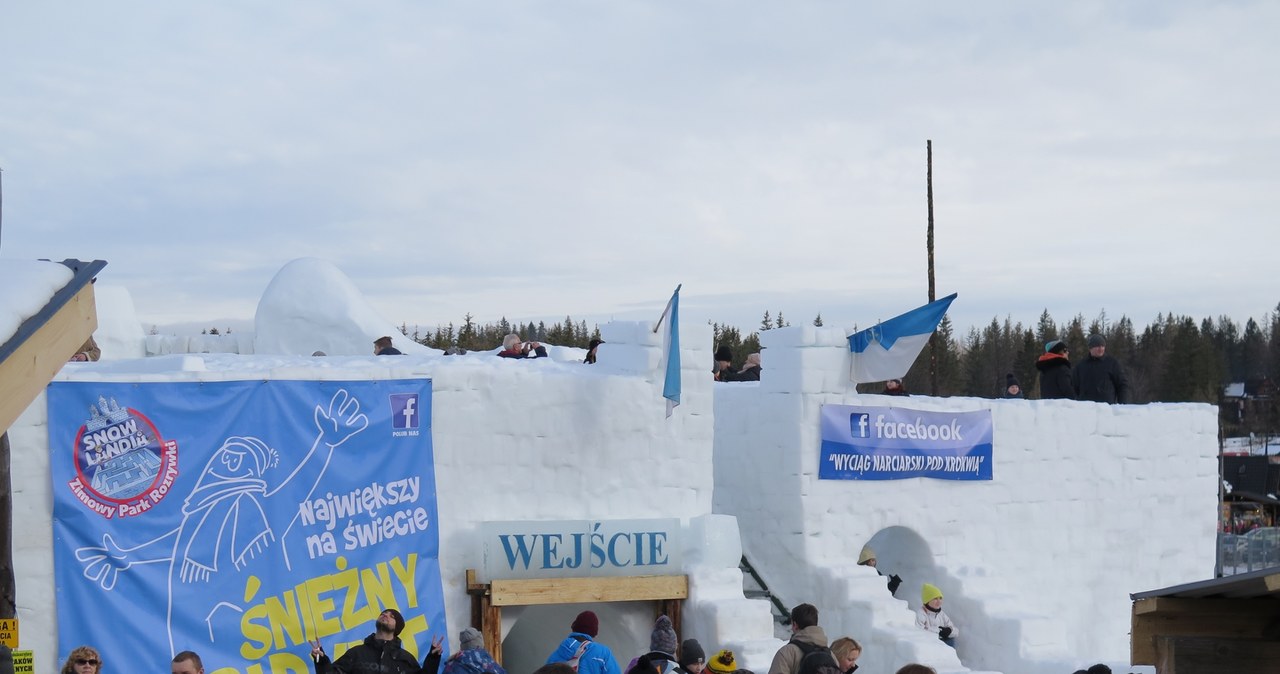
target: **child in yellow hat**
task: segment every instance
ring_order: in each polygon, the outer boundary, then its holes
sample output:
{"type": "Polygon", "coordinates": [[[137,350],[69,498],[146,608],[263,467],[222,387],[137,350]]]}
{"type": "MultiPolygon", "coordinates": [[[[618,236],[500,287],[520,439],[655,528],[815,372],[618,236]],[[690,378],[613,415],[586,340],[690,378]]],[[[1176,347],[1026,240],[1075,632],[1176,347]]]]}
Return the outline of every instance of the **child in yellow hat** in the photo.
{"type": "Polygon", "coordinates": [[[922,587],[921,599],[922,604],[916,611],[916,626],[931,632],[937,633],[942,641],[950,646],[955,647],[954,639],[958,636],[958,631],[949,617],[942,609],[943,595],[941,591],[937,586],[925,582],[922,587]]]}

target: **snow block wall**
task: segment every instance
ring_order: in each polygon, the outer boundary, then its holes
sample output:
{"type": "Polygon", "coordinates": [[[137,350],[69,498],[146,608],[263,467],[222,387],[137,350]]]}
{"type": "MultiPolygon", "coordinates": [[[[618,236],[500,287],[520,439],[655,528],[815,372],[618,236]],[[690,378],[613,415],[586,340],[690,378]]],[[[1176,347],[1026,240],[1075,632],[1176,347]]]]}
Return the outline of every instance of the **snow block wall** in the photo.
{"type": "Polygon", "coordinates": [[[862,661],[869,671],[891,671],[908,661],[927,662],[942,671],[993,670],[1026,674],[1068,672],[1094,662],[1128,663],[1130,594],[1213,577],[1217,487],[1217,419],[1214,407],[1201,404],[1106,405],[1071,401],[1038,401],[857,395],[848,379],[849,359],[844,330],[801,326],[763,332],[763,375],[760,384],[715,384],[715,511],[738,517],[745,553],[774,593],[788,605],[815,603],[828,637],[852,636],[865,646],[862,661]],[[874,481],[818,480],[820,407],[825,404],[899,407],[931,411],[992,410],[994,480],[971,482],[925,479],[874,481]],[[942,588],[945,608],[961,632],[955,651],[913,625],[925,581],[942,588]],[[861,548],[869,542],[876,551],[880,569],[905,579],[894,599],[874,569],[855,565],[861,548]]]}
{"type": "MultiPolygon", "coordinates": [[[[486,521],[679,518],[685,523],[685,568],[691,587],[682,638],[696,637],[710,649],[746,639],[765,640],[751,651],[764,659],[776,648],[767,603],[743,599],[738,530],[732,518],[712,514],[712,444],[710,328],[696,325],[682,330],[683,398],[673,417],[667,419],[658,371],[662,340],[648,324],[616,323],[603,326],[598,365],[553,360],[505,360],[492,355],[312,358],[295,356],[181,355],[69,365],[57,378],[78,381],[210,381],[248,379],[344,380],[430,377],[433,381],[432,430],[437,476],[441,564],[450,640],[457,649],[457,632],[470,623],[470,599],[466,592],[466,569],[482,569],[478,527],[486,521]]],[[[77,644],[55,644],[51,501],[46,400],[41,396],[11,428],[15,518],[15,556],[23,646],[35,650],[38,663],[51,663],[77,644]]],[[[528,672],[540,666],[585,605],[510,608],[504,609],[505,660],[512,672],[528,672]]],[[[588,606],[601,615],[601,638],[623,662],[647,650],[655,608],[649,601],[588,606]]],[[[767,667],[767,658],[751,664],[767,667]]]]}

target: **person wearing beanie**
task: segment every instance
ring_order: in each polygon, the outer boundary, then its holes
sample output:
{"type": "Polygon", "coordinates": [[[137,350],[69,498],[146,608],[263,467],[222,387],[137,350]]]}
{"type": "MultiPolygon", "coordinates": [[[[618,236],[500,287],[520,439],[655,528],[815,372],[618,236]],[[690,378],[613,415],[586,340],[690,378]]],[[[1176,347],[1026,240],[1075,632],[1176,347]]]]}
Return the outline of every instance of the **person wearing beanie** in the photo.
{"type": "Polygon", "coordinates": [[[885,382],[884,388],[881,392],[882,395],[899,396],[907,396],[909,395],[901,379],[894,378],[885,382]]]}
{"type": "Polygon", "coordinates": [[[1072,373],[1072,382],[1077,399],[1110,404],[1124,404],[1129,402],[1129,385],[1127,377],[1118,360],[1106,354],[1106,342],[1103,336],[1095,333],[1088,338],[1089,357],[1075,367],[1072,373]]]}
{"type": "MultiPolygon", "coordinates": [[[[473,627],[467,627],[460,632],[459,639],[459,651],[453,654],[445,664],[442,674],[506,674],[506,670],[494,660],[492,656],[484,647],[482,634],[473,627]]],[[[429,668],[429,664],[424,664],[423,672],[430,674],[437,670],[429,668]]]]}
{"type": "Polygon", "coordinates": [[[705,651],[696,639],[687,639],[681,643],[677,671],[681,674],[701,674],[706,666],[705,651]]]}
{"type": "Polygon", "coordinates": [[[483,637],[479,631],[473,627],[468,627],[460,632],[460,650],[468,650],[480,648],[484,647],[483,637]]]}
{"type": "Polygon", "coordinates": [[[578,614],[571,625],[571,632],[548,657],[545,664],[577,662],[577,671],[581,674],[623,674],[611,650],[606,646],[594,640],[599,634],[599,618],[593,611],[587,610],[578,614]]]}
{"type": "Polygon", "coordinates": [[[731,349],[726,345],[721,345],[716,351],[714,355],[713,370],[713,378],[717,381],[727,381],[726,376],[731,375],[732,353],[731,349]]]}
{"type": "Polygon", "coordinates": [[[375,632],[367,637],[362,643],[350,648],[335,661],[331,661],[319,640],[311,641],[311,653],[315,666],[316,674],[325,674],[332,672],[347,674],[358,672],[376,672],[390,674],[416,674],[422,669],[414,656],[403,648],[399,636],[405,628],[405,621],[401,613],[395,608],[386,608],[375,621],[375,632]]]}
{"type": "Polygon", "coordinates": [[[818,610],[813,604],[799,604],[791,610],[791,621],[792,637],[789,642],[776,652],[769,670],[769,674],[799,674],[799,666],[805,655],[818,649],[827,649],[828,641],[823,628],[818,625],[818,610]]]}
{"type": "Polygon", "coordinates": [[[1019,381],[1014,374],[1008,373],[1006,377],[1004,398],[1011,399],[1023,399],[1024,395],[1021,389],[1019,381]]]}
{"type": "Polygon", "coordinates": [[[586,364],[595,364],[597,361],[597,350],[600,345],[605,343],[604,340],[598,338],[594,338],[590,340],[586,356],[583,362],[586,364]]]}
{"type": "Polygon", "coordinates": [[[940,639],[949,646],[955,647],[954,639],[958,636],[958,631],[949,617],[942,609],[943,595],[938,587],[928,583],[922,585],[921,600],[921,605],[916,612],[916,627],[938,634],[940,639]]]}
{"type": "Polygon", "coordinates": [[[737,671],[737,665],[735,656],[732,650],[722,649],[716,653],[707,663],[706,669],[714,674],[732,674],[737,671]]]}
{"type": "Polygon", "coordinates": [[[1040,399],[1075,399],[1075,392],[1072,384],[1071,369],[1071,363],[1068,357],[1069,352],[1065,343],[1056,339],[1045,343],[1045,353],[1039,357],[1036,363],[1036,367],[1040,374],[1040,399]]]}
{"type": "MultiPolygon", "coordinates": [[[[864,545],[859,555],[857,563],[858,565],[876,568],[878,575],[885,576],[884,572],[878,569],[877,564],[877,559],[874,550],[868,545],[864,545]]],[[[897,574],[892,574],[888,576],[887,586],[892,596],[896,595],[896,591],[903,580],[897,574]]]]}
{"type": "Polygon", "coordinates": [[[677,668],[676,650],[678,641],[670,617],[661,614],[655,621],[650,638],[650,648],[649,652],[632,660],[625,671],[630,672],[636,669],[641,660],[647,661],[652,669],[640,669],[645,672],[653,671],[659,674],[666,674],[677,668]]]}

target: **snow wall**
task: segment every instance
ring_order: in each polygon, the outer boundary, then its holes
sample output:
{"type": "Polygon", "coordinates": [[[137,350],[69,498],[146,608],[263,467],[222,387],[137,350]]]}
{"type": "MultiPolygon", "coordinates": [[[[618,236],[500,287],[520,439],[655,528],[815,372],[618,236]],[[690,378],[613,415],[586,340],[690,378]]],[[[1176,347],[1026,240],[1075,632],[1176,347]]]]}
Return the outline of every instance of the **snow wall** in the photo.
{"type": "Polygon", "coordinates": [[[1105,405],[1087,402],[1005,400],[857,395],[849,385],[847,344],[843,330],[802,326],[762,332],[764,371],[760,384],[715,384],[715,511],[736,515],[746,555],[785,604],[815,603],[828,636],[852,635],[865,646],[863,657],[869,671],[891,671],[908,660],[932,663],[939,671],[960,669],[956,656],[970,668],[1029,674],[1067,672],[1101,661],[1129,667],[1130,593],[1213,578],[1217,491],[1217,417],[1215,407],[1202,404],[1105,405]],[[991,410],[993,422],[993,481],[969,482],[929,479],[843,481],[817,479],[820,441],[819,412],[823,404],[897,407],[933,411],[991,410]],[[935,584],[944,592],[944,607],[961,633],[955,652],[913,625],[924,582],[935,584]],[[904,578],[895,600],[874,569],[855,565],[860,549],[869,542],[876,551],[880,570],[904,578]]]}
{"type": "MultiPolygon", "coordinates": [[[[689,576],[690,596],[683,609],[683,637],[741,652],[746,665],[765,670],[778,643],[767,603],[743,598],[739,538],[734,518],[712,515],[712,421],[710,327],[697,325],[683,330],[683,405],[667,420],[658,371],[662,336],[653,334],[651,324],[615,323],[602,327],[601,363],[591,367],[572,359],[505,360],[483,352],[464,356],[324,357],[241,355],[222,353],[183,354],[67,365],[56,378],[65,381],[217,381],[251,379],[356,380],[427,377],[432,379],[432,435],[436,466],[442,577],[449,636],[456,651],[458,631],[470,623],[471,608],[466,589],[466,569],[483,569],[478,538],[483,522],[522,520],[620,520],[676,518],[683,520],[685,573],[689,576]]],[[[23,648],[34,649],[40,671],[52,671],[76,643],[57,643],[52,551],[52,504],[46,400],[42,394],[12,427],[16,575],[23,648]]],[[[650,602],[503,608],[504,660],[514,674],[534,671],[567,633],[575,614],[589,607],[601,617],[600,637],[623,663],[647,650],[657,604],[650,602]]],[[[202,350],[216,344],[215,340],[194,340],[202,350]]],[[[123,340],[140,349],[144,336],[123,340]]]]}
{"type": "MultiPolygon", "coordinates": [[[[849,382],[844,330],[806,326],[764,332],[764,377],[759,384],[711,384],[710,329],[688,324],[683,330],[684,402],[668,420],[659,391],[660,338],[642,323],[604,325],[599,365],[588,367],[571,360],[571,349],[552,349],[552,359],[508,362],[485,353],[464,356],[328,357],[241,355],[254,352],[253,334],[175,340],[141,335],[128,320],[108,319],[98,329],[104,362],[67,365],[58,379],[80,381],[208,381],[263,378],[328,380],[427,377],[433,378],[433,441],[437,466],[442,571],[451,644],[471,616],[464,571],[481,566],[477,532],[484,521],[679,518],[685,523],[685,568],[691,587],[681,638],[698,638],[707,650],[734,648],[742,666],[764,673],[777,646],[766,601],[744,599],[738,558],[742,550],[785,604],[815,603],[829,637],[851,635],[863,643],[865,671],[892,671],[909,660],[931,664],[941,672],[988,670],[1030,674],[1070,671],[1096,661],[1128,662],[1129,593],[1212,577],[1216,504],[1216,412],[1208,405],[1107,406],[1088,403],[856,395],[849,382]],[[830,403],[906,407],[925,410],[993,410],[994,481],[818,481],[819,408],[830,403]],[[955,652],[911,624],[922,581],[939,585],[963,635],[955,652]],[[905,578],[896,600],[871,568],[855,566],[858,551],[870,541],[884,570],[905,578]],[[139,353],[172,355],[120,360],[139,353]]],[[[77,644],[55,644],[49,451],[43,396],[10,429],[13,457],[15,560],[23,647],[33,649],[43,671],[77,644]]],[[[584,605],[504,608],[504,659],[514,674],[526,674],[539,665],[584,605]]],[[[654,606],[641,602],[589,606],[601,614],[601,638],[624,662],[647,649],[654,606]]],[[[128,295],[101,294],[99,315],[133,311],[128,295]]]]}

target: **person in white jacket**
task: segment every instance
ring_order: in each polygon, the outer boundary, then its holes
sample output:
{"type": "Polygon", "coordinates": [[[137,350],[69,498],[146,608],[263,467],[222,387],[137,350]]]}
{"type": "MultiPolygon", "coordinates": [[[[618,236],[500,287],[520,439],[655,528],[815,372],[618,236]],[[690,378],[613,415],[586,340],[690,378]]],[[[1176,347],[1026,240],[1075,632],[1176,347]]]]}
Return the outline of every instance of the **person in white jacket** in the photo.
{"type": "Polygon", "coordinates": [[[925,630],[936,633],[943,642],[950,646],[954,647],[958,631],[949,617],[942,609],[943,595],[940,589],[934,585],[926,583],[922,586],[921,600],[922,604],[916,611],[916,626],[925,630]]]}

